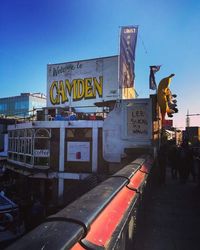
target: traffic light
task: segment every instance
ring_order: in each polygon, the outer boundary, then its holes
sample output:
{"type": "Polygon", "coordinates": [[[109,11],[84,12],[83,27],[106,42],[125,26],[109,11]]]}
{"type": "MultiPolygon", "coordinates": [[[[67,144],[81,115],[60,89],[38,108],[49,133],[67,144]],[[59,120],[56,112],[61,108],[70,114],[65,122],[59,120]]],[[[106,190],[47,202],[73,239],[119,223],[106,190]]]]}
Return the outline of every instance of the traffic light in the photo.
{"type": "Polygon", "coordinates": [[[164,122],[166,113],[168,116],[169,117],[173,117],[173,114],[178,112],[178,109],[175,107],[177,106],[176,101],[176,95],[172,95],[171,91],[169,87],[171,80],[174,75],[175,74],[171,74],[171,75],[161,80],[158,86],[158,90],[157,95],[158,104],[160,107],[162,118],[162,122],[164,122]]]}

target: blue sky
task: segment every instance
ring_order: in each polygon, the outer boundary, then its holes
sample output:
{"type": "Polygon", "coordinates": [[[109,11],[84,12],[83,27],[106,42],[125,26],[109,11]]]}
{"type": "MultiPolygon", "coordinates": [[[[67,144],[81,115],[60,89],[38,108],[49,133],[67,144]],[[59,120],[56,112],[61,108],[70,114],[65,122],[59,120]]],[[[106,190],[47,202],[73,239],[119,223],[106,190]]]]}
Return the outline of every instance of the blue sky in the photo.
{"type": "MultiPolygon", "coordinates": [[[[179,113],[174,116],[174,126],[185,127],[185,121],[187,110],[191,113],[200,113],[200,62],[199,58],[200,52],[200,34],[199,30],[200,22],[200,2],[195,0],[155,0],[151,1],[143,0],[52,0],[2,0],[0,8],[0,79],[1,85],[0,98],[19,94],[23,92],[41,92],[46,93],[47,64],[93,58],[118,54],[119,26],[132,25],[139,25],[139,33],[136,50],[135,79],[135,86],[140,98],[148,97],[150,92],[148,83],[149,71],[149,65],[162,64],[161,70],[156,75],[157,85],[162,78],[172,73],[176,75],[173,79],[171,85],[172,92],[177,94],[179,113]]],[[[200,116],[191,118],[191,125],[200,127],[200,116]]]]}

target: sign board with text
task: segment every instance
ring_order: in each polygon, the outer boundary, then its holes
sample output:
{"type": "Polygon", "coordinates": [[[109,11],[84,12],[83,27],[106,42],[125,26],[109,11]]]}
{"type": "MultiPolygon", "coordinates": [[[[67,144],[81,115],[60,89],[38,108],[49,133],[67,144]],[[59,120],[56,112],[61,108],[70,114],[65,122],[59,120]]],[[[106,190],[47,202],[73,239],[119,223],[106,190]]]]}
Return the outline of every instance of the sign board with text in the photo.
{"type": "Polygon", "coordinates": [[[78,142],[68,141],[67,144],[67,161],[85,162],[89,162],[90,160],[90,142],[78,142]]]}
{"type": "Polygon", "coordinates": [[[122,123],[123,131],[122,129],[122,134],[124,139],[133,139],[136,141],[150,141],[152,137],[152,123],[151,100],[149,99],[135,99],[133,100],[127,100],[123,102],[123,118],[124,122],[122,123]]]}
{"type": "Polygon", "coordinates": [[[108,115],[103,124],[103,156],[106,161],[111,162],[122,162],[122,159],[127,155],[126,152],[127,149],[142,148],[144,149],[152,146],[152,140],[153,136],[152,127],[152,103],[151,98],[147,98],[143,99],[121,100],[108,115]]]}
{"type": "Polygon", "coordinates": [[[37,157],[49,157],[50,153],[49,155],[49,150],[47,149],[35,149],[34,152],[34,156],[37,157]]]}
{"type": "Polygon", "coordinates": [[[118,56],[110,56],[112,57],[107,57],[88,60],[79,61],[56,64],[51,64],[47,65],[47,107],[64,107],[68,106],[73,107],[94,106],[94,103],[103,101],[112,100],[116,100],[119,94],[118,89],[118,56]]]}

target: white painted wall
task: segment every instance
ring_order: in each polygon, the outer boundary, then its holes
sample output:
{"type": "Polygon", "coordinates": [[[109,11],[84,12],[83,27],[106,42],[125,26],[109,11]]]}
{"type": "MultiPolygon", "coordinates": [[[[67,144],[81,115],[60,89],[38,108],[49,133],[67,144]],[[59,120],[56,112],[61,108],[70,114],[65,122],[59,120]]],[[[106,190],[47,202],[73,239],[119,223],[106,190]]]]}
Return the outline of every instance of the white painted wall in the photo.
{"type": "Polygon", "coordinates": [[[108,116],[105,120],[103,126],[103,156],[106,161],[111,162],[121,162],[121,158],[125,155],[124,150],[126,148],[148,147],[151,145],[152,135],[152,110],[151,99],[135,99],[133,100],[124,100],[117,104],[114,110],[110,112],[108,116]],[[136,112],[136,110],[140,115],[135,120],[134,116],[136,112]],[[133,119],[129,116],[133,114],[133,119]],[[144,120],[146,122],[141,122],[144,120]]]}

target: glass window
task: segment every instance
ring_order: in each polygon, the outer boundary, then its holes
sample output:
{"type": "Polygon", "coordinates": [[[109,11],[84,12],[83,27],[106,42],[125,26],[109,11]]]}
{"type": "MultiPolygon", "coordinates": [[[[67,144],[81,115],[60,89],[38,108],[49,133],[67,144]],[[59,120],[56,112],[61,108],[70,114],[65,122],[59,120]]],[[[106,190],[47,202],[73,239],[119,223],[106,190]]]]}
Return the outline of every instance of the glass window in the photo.
{"type": "Polygon", "coordinates": [[[15,109],[28,109],[28,101],[16,101],[15,104],[15,109]]]}
{"type": "Polygon", "coordinates": [[[14,151],[17,152],[18,150],[17,151],[18,147],[18,143],[20,141],[18,139],[14,139],[14,151]]]}
{"type": "Polygon", "coordinates": [[[5,103],[1,103],[0,106],[0,111],[6,111],[7,109],[7,104],[5,103]]]}
{"type": "Polygon", "coordinates": [[[18,131],[16,130],[15,129],[13,137],[18,137],[18,131]]]}
{"type": "Polygon", "coordinates": [[[35,131],[35,138],[50,138],[50,131],[46,129],[39,129],[35,131]]]}
{"type": "Polygon", "coordinates": [[[27,129],[27,137],[32,137],[32,130],[31,129],[27,129]]]}
{"type": "Polygon", "coordinates": [[[24,137],[25,133],[25,130],[19,130],[19,137],[24,137]]]}
{"type": "Polygon", "coordinates": [[[31,153],[32,155],[32,140],[31,139],[27,139],[26,142],[26,148],[25,146],[26,154],[30,155],[31,153]]]}
{"type": "Polygon", "coordinates": [[[8,141],[8,151],[12,151],[13,150],[12,147],[12,139],[9,138],[8,141]]]}

